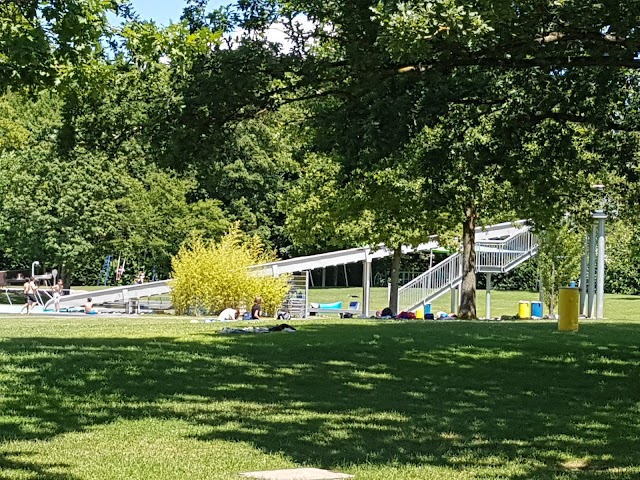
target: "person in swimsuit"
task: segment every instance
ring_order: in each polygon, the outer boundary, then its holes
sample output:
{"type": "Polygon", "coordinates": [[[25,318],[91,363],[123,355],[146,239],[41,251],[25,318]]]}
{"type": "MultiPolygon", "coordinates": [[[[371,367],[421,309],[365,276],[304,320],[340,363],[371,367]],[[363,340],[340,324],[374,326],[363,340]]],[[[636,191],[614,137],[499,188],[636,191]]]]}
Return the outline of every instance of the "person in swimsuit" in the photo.
{"type": "Polygon", "coordinates": [[[27,314],[30,314],[34,307],[38,302],[36,295],[37,290],[37,286],[34,277],[30,277],[23,285],[23,293],[25,297],[26,307],[27,314]]]}
{"type": "Polygon", "coordinates": [[[92,298],[87,298],[87,301],[84,306],[84,310],[86,314],[96,314],[97,312],[93,309],[93,305],[92,298]]]}
{"type": "Polygon", "coordinates": [[[63,293],[64,286],[63,284],[63,280],[61,279],[53,286],[52,290],[53,292],[54,308],[56,312],[60,312],[60,299],[63,293]]]}

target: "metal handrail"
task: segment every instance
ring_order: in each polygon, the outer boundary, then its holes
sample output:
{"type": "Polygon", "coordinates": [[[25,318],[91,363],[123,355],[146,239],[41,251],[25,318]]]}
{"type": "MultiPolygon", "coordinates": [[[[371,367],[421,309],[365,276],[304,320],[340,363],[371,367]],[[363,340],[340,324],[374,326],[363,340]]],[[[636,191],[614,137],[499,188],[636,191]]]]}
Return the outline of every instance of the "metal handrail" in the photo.
{"type": "Polygon", "coordinates": [[[9,294],[9,290],[6,286],[4,289],[7,300],[10,305],[13,305],[12,301],[9,294]]]}
{"type": "Polygon", "coordinates": [[[510,270],[512,265],[517,262],[518,264],[531,256],[537,246],[536,236],[527,229],[497,244],[493,241],[481,241],[476,244],[476,271],[482,271],[484,270],[505,272],[510,270]],[[482,251],[485,246],[491,250],[486,251],[482,251]]]}
{"type": "Polygon", "coordinates": [[[403,310],[410,309],[419,304],[425,299],[430,297],[440,292],[444,289],[448,288],[461,278],[462,254],[456,253],[398,289],[398,306],[399,310],[403,310]]]}
{"type": "MultiPolygon", "coordinates": [[[[456,253],[398,289],[398,310],[413,310],[423,303],[434,299],[460,283],[462,275],[462,253],[456,253]]],[[[504,240],[484,240],[476,242],[476,271],[495,272],[507,272],[535,254],[537,250],[537,239],[533,233],[526,229],[504,240]],[[491,250],[483,250],[484,247],[491,250]]]]}

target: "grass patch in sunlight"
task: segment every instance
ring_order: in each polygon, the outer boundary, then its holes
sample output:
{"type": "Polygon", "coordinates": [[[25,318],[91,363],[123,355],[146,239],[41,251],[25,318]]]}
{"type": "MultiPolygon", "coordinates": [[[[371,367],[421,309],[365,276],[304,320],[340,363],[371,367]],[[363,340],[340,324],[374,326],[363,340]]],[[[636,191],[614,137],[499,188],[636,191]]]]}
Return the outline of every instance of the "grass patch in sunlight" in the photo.
{"type": "Polygon", "coordinates": [[[218,335],[221,324],[193,324],[184,318],[44,318],[0,317],[0,476],[4,479],[238,479],[237,472],[310,466],[354,473],[358,479],[528,479],[532,478],[629,479],[640,477],[640,388],[640,321],[582,322],[579,333],[558,333],[554,322],[375,322],[352,320],[291,321],[299,330],[296,334],[218,335]]]}

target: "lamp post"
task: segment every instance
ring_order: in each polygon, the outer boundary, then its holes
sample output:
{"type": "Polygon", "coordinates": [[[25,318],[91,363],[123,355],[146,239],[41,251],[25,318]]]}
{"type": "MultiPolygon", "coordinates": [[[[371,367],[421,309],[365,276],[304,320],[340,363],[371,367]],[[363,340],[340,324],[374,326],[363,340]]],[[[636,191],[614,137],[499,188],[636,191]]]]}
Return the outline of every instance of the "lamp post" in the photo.
{"type": "MultiPolygon", "coordinates": [[[[593,212],[592,218],[597,222],[597,246],[598,246],[596,278],[596,308],[595,317],[598,319],[604,319],[604,289],[605,267],[605,221],[607,216],[604,210],[604,195],[603,193],[600,203],[600,208],[593,212]]],[[[591,186],[593,189],[602,193],[606,187],[601,184],[591,186]]],[[[596,225],[594,223],[594,234],[596,225]]],[[[595,260],[591,258],[591,263],[595,260]]],[[[591,277],[590,282],[594,281],[591,277]]]]}
{"type": "Polygon", "coordinates": [[[40,265],[39,261],[34,261],[33,263],[32,261],[31,272],[31,276],[34,277],[35,275],[35,266],[39,266],[40,265]]]}

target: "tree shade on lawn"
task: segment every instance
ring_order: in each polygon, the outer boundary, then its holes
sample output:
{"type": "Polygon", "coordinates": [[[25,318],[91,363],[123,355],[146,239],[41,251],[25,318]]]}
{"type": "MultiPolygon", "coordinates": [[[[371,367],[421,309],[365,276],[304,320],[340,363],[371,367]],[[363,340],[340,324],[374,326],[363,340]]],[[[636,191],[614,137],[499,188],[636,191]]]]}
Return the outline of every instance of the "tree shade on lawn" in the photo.
{"type": "MultiPolygon", "coordinates": [[[[355,474],[356,478],[381,479],[551,478],[632,479],[640,474],[636,456],[640,445],[640,393],[634,380],[640,373],[639,320],[584,322],[578,334],[558,334],[553,322],[378,322],[356,321],[294,322],[298,333],[230,336],[215,334],[221,326],[175,318],[102,319],[99,325],[92,319],[0,318],[3,364],[0,403],[0,464],[6,478],[121,478],[194,479],[199,478],[230,479],[239,471],[313,466],[355,474]]],[[[636,297],[619,297],[618,305],[635,305],[636,297]]]]}

